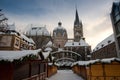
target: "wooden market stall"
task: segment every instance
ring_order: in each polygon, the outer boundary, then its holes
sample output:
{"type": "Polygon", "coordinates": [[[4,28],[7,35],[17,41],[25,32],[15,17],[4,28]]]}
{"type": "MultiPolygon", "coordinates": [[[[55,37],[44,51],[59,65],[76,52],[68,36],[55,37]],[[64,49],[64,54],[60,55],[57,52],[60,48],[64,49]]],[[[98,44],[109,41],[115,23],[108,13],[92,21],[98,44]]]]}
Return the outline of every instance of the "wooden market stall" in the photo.
{"type": "Polygon", "coordinates": [[[57,65],[56,65],[52,63],[48,63],[48,72],[47,76],[50,77],[55,74],[57,73],[57,65]]]}
{"type": "Polygon", "coordinates": [[[120,59],[116,58],[111,58],[107,59],[103,59],[98,62],[95,63],[90,65],[89,67],[90,71],[90,76],[88,80],[120,80],[120,59]]]}
{"type": "Polygon", "coordinates": [[[120,59],[118,58],[106,58],[108,59],[103,59],[99,60],[101,59],[86,61],[79,61],[74,64],[73,64],[72,68],[73,66],[73,71],[77,74],[81,76],[86,80],[120,80],[120,59]],[[79,67],[79,69],[77,68],[75,68],[75,66],[79,67]]]}
{"type": "Polygon", "coordinates": [[[41,50],[40,49],[38,50],[32,50],[16,51],[0,51],[0,80],[44,80],[47,76],[47,61],[44,56],[41,50]]]}

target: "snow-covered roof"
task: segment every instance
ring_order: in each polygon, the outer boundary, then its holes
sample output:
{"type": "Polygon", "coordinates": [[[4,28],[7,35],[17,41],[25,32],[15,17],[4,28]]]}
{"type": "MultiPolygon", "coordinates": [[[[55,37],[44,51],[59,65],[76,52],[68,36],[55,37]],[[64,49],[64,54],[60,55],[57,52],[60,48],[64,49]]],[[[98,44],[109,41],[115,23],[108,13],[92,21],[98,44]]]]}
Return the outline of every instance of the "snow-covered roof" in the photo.
{"type": "Polygon", "coordinates": [[[49,66],[52,66],[54,64],[52,63],[48,63],[49,66]]]}
{"type": "Polygon", "coordinates": [[[27,56],[34,55],[38,56],[38,52],[40,52],[42,50],[40,49],[36,50],[30,50],[16,51],[0,51],[0,62],[1,60],[13,62],[15,60],[20,60],[18,59],[22,60],[23,58],[23,57],[27,56]]]}
{"type": "Polygon", "coordinates": [[[83,46],[89,46],[89,44],[85,42],[86,41],[82,39],[81,38],[79,42],[69,42],[71,41],[66,42],[65,47],[70,47],[83,46]]]}
{"type": "Polygon", "coordinates": [[[42,53],[44,57],[44,59],[47,59],[50,53],[50,51],[46,52],[42,52],[42,53]]]}
{"type": "MultiPolygon", "coordinates": [[[[57,36],[60,35],[63,36],[64,38],[65,34],[67,35],[67,32],[65,28],[61,26],[62,23],[60,22],[60,23],[58,23],[58,27],[55,27],[53,31],[53,36],[57,36]]],[[[67,37],[67,36],[66,37],[67,37]]]]}
{"type": "Polygon", "coordinates": [[[50,41],[49,41],[46,46],[47,47],[51,47],[52,46],[52,42],[50,41]]]}
{"type": "Polygon", "coordinates": [[[120,63],[120,58],[108,58],[106,59],[102,59],[101,62],[104,63],[111,63],[113,61],[119,61],[120,63]]]}
{"type": "Polygon", "coordinates": [[[65,28],[61,26],[56,26],[58,27],[55,27],[53,31],[60,30],[67,30],[65,28]]]}
{"type": "MultiPolygon", "coordinates": [[[[8,25],[8,26],[9,34],[13,34],[14,35],[21,36],[19,37],[25,40],[30,43],[35,44],[35,42],[30,38],[29,38],[25,35],[16,31],[15,28],[15,24],[11,24],[13,25],[8,25]],[[18,35],[18,34],[19,34],[20,35],[18,35]]],[[[8,33],[2,32],[0,32],[0,34],[8,34],[8,33]]]]}
{"type": "Polygon", "coordinates": [[[48,47],[44,49],[46,50],[44,51],[52,51],[52,48],[48,47]]]}
{"type": "Polygon", "coordinates": [[[67,61],[65,61],[63,62],[56,63],[59,65],[56,66],[71,66],[73,62],[67,61]]]}
{"type": "Polygon", "coordinates": [[[114,61],[116,61],[120,62],[120,58],[107,58],[105,59],[100,59],[102,60],[99,59],[86,61],[78,61],[73,63],[72,66],[76,65],[85,66],[99,62],[102,63],[110,63],[114,61]]]}
{"type": "Polygon", "coordinates": [[[96,59],[96,60],[84,61],[78,61],[73,63],[72,66],[76,65],[85,66],[90,65],[88,64],[93,64],[100,61],[98,60],[100,59],[96,59]]]}
{"type": "Polygon", "coordinates": [[[21,38],[25,40],[30,43],[35,44],[35,42],[31,39],[33,38],[28,38],[26,35],[22,34],[20,34],[21,38]]]}
{"type": "Polygon", "coordinates": [[[50,35],[47,29],[45,28],[47,27],[31,27],[26,33],[26,35],[31,36],[42,35],[46,36],[50,36],[50,35]]]}
{"type": "Polygon", "coordinates": [[[35,43],[32,38],[29,38],[29,40],[30,42],[35,44],[35,43]]]}
{"type": "Polygon", "coordinates": [[[111,34],[111,35],[102,41],[98,44],[97,45],[93,50],[93,52],[98,50],[110,44],[111,43],[115,42],[115,39],[113,34],[111,34]]]}

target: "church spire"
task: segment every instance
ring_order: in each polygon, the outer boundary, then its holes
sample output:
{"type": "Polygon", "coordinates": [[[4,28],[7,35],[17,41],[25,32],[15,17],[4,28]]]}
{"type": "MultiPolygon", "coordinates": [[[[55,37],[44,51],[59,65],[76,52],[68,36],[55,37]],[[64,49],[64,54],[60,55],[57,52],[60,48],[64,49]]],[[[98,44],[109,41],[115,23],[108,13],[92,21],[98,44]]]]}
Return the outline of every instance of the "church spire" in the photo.
{"type": "Polygon", "coordinates": [[[79,21],[79,18],[77,9],[76,7],[76,11],[74,24],[74,41],[79,42],[82,37],[83,37],[83,32],[82,23],[83,22],[79,21]]]}
{"type": "Polygon", "coordinates": [[[78,12],[76,8],[76,13],[75,18],[74,25],[79,25],[80,24],[79,19],[78,12]]]}

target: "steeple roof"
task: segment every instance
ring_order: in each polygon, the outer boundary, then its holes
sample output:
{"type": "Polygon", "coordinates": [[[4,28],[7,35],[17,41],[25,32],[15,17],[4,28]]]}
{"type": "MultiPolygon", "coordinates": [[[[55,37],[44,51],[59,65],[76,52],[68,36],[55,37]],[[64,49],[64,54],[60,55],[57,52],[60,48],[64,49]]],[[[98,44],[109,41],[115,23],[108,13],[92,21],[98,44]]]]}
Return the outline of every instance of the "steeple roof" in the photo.
{"type": "Polygon", "coordinates": [[[80,25],[80,23],[78,13],[77,9],[76,8],[76,13],[75,18],[74,25],[80,25]]]}

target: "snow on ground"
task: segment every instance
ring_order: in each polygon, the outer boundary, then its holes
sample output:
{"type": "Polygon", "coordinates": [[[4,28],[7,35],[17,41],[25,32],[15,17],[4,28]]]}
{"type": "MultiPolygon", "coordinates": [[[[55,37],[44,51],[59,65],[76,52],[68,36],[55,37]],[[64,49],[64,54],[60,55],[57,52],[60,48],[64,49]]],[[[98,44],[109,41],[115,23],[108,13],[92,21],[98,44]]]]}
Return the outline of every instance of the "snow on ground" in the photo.
{"type": "Polygon", "coordinates": [[[46,80],[83,80],[81,77],[73,73],[72,70],[58,70],[57,74],[54,75],[48,79],[46,80]]]}

